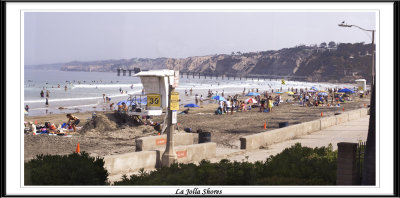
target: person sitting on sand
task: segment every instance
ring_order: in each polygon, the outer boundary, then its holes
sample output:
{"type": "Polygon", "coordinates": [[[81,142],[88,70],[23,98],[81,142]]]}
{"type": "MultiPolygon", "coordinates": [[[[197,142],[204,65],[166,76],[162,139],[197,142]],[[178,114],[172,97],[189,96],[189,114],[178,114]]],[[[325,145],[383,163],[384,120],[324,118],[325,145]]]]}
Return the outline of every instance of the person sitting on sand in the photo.
{"type": "Polygon", "coordinates": [[[67,124],[71,126],[72,126],[72,127],[75,133],[76,131],[76,125],[79,124],[80,120],[79,118],[70,114],[67,114],[66,117],[70,119],[68,120],[67,124]]]}
{"type": "Polygon", "coordinates": [[[122,104],[122,110],[123,112],[127,112],[128,111],[128,107],[124,101],[122,104]]]}
{"type": "Polygon", "coordinates": [[[180,114],[188,114],[188,113],[190,109],[188,107],[187,109],[179,113],[180,114]]]}
{"type": "Polygon", "coordinates": [[[33,122],[28,122],[30,131],[31,131],[33,135],[37,135],[36,133],[37,131],[36,126],[37,125],[33,124],[33,122]]]}

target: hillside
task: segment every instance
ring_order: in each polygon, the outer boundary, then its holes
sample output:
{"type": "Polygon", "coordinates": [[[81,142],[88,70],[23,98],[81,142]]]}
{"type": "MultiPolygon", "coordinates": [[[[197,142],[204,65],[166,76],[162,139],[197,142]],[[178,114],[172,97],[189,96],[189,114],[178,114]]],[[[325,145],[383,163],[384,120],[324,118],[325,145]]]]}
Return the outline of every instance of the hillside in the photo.
{"type": "MultiPolygon", "coordinates": [[[[287,76],[300,76],[307,77],[307,81],[344,82],[354,82],[355,79],[364,78],[368,80],[371,79],[372,49],[372,45],[363,43],[347,44],[343,43],[338,45],[330,41],[329,48],[324,42],[319,46],[299,46],[277,50],[245,53],[237,52],[229,55],[225,54],[202,56],[198,56],[178,59],[174,58],[159,58],[155,59],[139,58],[116,60],[109,60],[85,62],[80,62],[76,61],[56,66],[65,71],[91,71],[114,72],[119,68],[127,69],[140,68],[143,70],[154,69],[178,69],[183,72],[210,72],[222,74],[232,74],[244,76],[257,74],[287,76]]],[[[46,68],[43,65],[34,68],[46,68]]]]}

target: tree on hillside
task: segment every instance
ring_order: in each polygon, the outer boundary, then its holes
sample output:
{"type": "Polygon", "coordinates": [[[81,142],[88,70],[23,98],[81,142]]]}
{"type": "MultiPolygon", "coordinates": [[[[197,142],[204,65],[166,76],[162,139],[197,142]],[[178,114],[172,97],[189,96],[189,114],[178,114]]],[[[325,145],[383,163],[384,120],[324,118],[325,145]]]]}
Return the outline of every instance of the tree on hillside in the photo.
{"type": "Polygon", "coordinates": [[[329,48],[333,48],[336,47],[336,43],[334,41],[330,41],[328,44],[329,48]]]}
{"type": "Polygon", "coordinates": [[[325,48],[327,46],[326,42],[324,42],[320,44],[321,49],[322,48],[325,48]]]}

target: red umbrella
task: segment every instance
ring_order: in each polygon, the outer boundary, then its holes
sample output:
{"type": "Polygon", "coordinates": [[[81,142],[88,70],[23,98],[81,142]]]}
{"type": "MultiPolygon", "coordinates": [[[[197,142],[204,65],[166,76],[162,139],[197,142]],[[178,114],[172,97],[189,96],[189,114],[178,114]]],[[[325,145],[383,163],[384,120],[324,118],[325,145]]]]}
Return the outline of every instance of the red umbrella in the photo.
{"type": "Polygon", "coordinates": [[[247,102],[250,103],[257,103],[257,101],[253,98],[249,98],[245,100],[246,104],[247,102]]]}

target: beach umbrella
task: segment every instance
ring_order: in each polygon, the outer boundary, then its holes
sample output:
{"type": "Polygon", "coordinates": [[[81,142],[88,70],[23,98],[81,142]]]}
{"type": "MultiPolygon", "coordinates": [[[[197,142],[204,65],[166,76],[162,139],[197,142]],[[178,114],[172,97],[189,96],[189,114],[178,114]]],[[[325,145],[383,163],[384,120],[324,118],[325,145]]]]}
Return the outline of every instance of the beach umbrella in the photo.
{"type": "Polygon", "coordinates": [[[351,90],[346,88],[347,89],[342,89],[337,92],[348,93],[353,93],[355,92],[351,90]]]}
{"type": "Polygon", "coordinates": [[[321,96],[328,96],[328,93],[326,92],[320,92],[316,95],[321,96]]]}
{"type": "Polygon", "coordinates": [[[312,86],[311,89],[314,90],[318,91],[318,89],[314,86],[312,86]]]}
{"type": "Polygon", "coordinates": [[[317,92],[314,90],[309,90],[306,92],[317,92]]]}
{"type": "Polygon", "coordinates": [[[294,95],[294,93],[290,91],[286,92],[288,95],[294,95]]]}
{"type": "Polygon", "coordinates": [[[261,94],[253,92],[248,92],[250,93],[246,94],[246,96],[257,96],[261,94]]]}
{"type": "Polygon", "coordinates": [[[126,103],[126,100],[121,100],[123,101],[120,101],[116,104],[118,105],[122,105],[122,103],[126,103]]]}
{"type": "Polygon", "coordinates": [[[256,100],[252,98],[249,98],[245,100],[246,104],[247,102],[250,103],[257,103],[257,101],[256,100]]]}
{"type": "Polygon", "coordinates": [[[200,107],[198,105],[191,103],[192,104],[188,104],[183,107],[200,107]]]}
{"type": "Polygon", "coordinates": [[[284,92],[274,92],[277,94],[282,94],[284,92]]]}
{"type": "Polygon", "coordinates": [[[214,96],[211,98],[217,100],[222,101],[226,101],[226,99],[224,97],[220,96],[214,96]]]}

